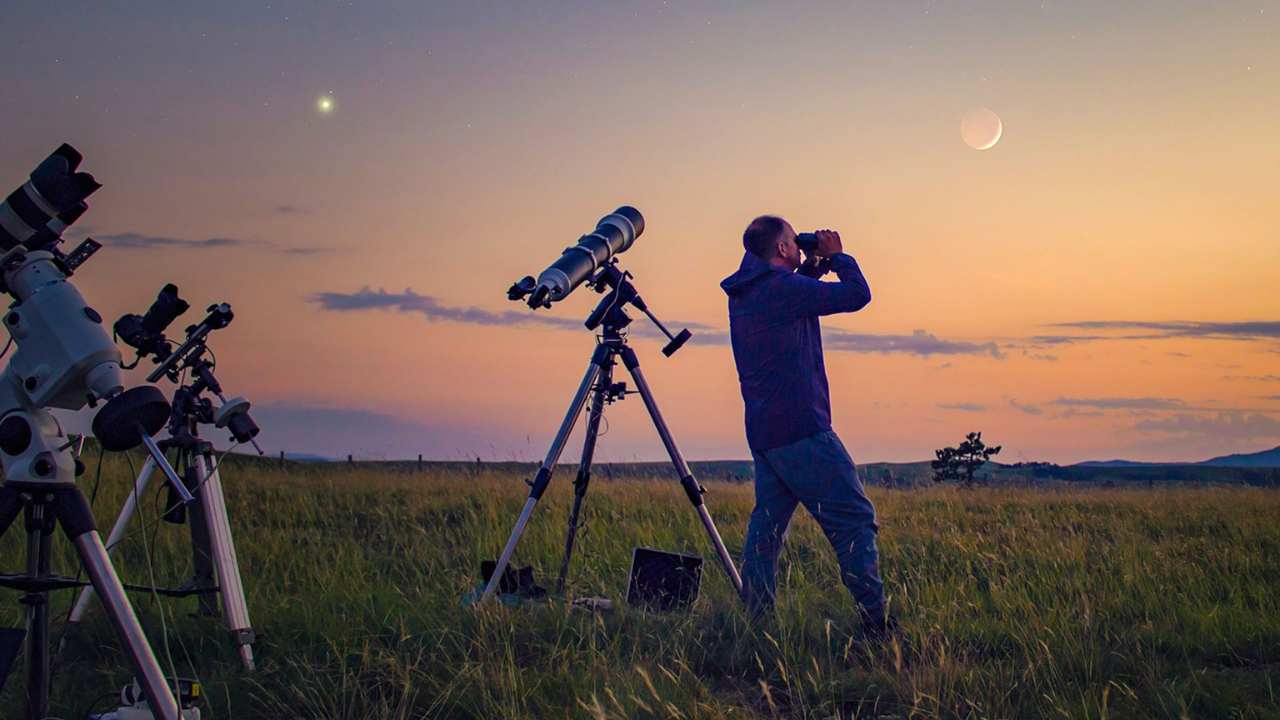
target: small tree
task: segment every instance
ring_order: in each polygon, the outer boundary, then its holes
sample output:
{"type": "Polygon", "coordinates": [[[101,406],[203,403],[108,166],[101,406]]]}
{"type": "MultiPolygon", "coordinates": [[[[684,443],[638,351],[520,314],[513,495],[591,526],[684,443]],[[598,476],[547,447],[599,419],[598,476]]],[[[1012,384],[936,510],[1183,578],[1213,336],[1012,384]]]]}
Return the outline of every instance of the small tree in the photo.
{"type": "Polygon", "coordinates": [[[970,432],[958,447],[946,447],[935,451],[937,459],[931,462],[935,482],[954,481],[959,482],[965,487],[973,487],[976,471],[1002,450],[1001,446],[986,446],[981,437],[981,432],[970,432]]]}

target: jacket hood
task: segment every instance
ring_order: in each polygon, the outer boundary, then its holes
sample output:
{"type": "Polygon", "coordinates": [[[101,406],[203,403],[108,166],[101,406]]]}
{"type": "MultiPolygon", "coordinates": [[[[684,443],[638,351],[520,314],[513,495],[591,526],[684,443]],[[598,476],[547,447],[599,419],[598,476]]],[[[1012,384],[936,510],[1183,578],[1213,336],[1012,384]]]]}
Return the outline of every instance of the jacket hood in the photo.
{"type": "Polygon", "coordinates": [[[720,285],[727,295],[732,296],[739,294],[760,278],[775,270],[773,266],[750,252],[745,252],[739,269],[723,280],[720,285]]]}

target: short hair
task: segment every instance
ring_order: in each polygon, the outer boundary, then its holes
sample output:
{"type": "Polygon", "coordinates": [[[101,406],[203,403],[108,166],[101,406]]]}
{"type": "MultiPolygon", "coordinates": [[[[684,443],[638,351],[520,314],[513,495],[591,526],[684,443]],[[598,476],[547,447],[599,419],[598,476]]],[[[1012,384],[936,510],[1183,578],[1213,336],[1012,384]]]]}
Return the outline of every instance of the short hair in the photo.
{"type": "Polygon", "coordinates": [[[776,253],[776,246],[779,239],[785,231],[786,223],[781,217],[770,215],[764,215],[754,219],[745,230],[743,236],[743,245],[745,250],[764,260],[770,260],[776,253]]]}

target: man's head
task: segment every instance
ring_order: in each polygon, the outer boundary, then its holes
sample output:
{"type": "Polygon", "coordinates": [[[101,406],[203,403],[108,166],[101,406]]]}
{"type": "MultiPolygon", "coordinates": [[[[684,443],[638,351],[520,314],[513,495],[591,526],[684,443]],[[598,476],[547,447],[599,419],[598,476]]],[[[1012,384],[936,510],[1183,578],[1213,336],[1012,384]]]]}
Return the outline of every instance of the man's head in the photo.
{"type": "Polygon", "coordinates": [[[796,233],[788,222],[777,216],[766,215],[755,218],[748,226],[743,236],[744,249],[769,263],[782,266],[792,270],[799,268],[802,263],[801,251],[795,242],[796,233]]]}

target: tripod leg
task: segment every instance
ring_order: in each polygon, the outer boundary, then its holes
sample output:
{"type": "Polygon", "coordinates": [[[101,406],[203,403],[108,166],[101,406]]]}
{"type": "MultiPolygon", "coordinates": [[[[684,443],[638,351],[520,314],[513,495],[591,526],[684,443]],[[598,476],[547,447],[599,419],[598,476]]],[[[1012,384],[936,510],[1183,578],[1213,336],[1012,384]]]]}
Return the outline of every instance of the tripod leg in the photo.
{"type": "Polygon", "coordinates": [[[206,522],[213,560],[217,571],[218,583],[228,628],[235,636],[242,662],[246,670],[254,670],[254,661],[252,645],[255,635],[249,620],[249,616],[218,470],[214,468],[210,471],[210,459],[204,455],[196,455],[194,459],[199,486],[198,495],[206,522]]]}
{"type": "MultiPolygon", "coordinates": [[[[191,582],[193,588],[212,588],[217,584],[213,550],[206,510],[203,502],[198,499],[187,506],[189,532],[192,545],[192,556],[193,576],[191,582]]],[[[198,615],[205,617],[215,617],[219,615],[219,604],[216,594],[201,593],[198,597],[198,615]]],[[[194,462],[189,462],[186,468],[184,480],[189,490],[197,492],[202,484],[194,462]]]]}
{"type": "Polygon", "coordinates": [[[133,671],[154,716],[166,720],[179,720],[179,707],[166,682],[164,674],[150,646],[98,533],[88,503],[77,487],[71,486],[59,490],[55,502],[57,517],[64,531],[75,547],[82,564],[121,640],[133,671]]]}
{"type": "Polygon", "coordinates": [[[635,353],[629,346],[622,349],[623,362],[631,374],[660,437],[680,478],[680,482],[712,542],[721,563],[740,597],[742,592],[742,581],[738,570],[719,533],[702,497],[705,491],[696,480],[674,441],[641,370],[635,353]]]}
{"type": "Polygon", "coordinates": [[[23,504],[20,491],[8,486],[0,486],[0,537],[6,532],[22,510],[23,504]]]}
{"type": "MultiPolygon", "coordinates": [[[[130,521],[156,467],[154,460],[149,455],[140,471],[135,483],[133,492],[129,493],[106,542],[108,553],[114,553],[119,542],[123,539],[130,521]]],[[[68,623],[79,623],[88,610],[94,591],[91,585],[82,589],[68,618],[68,623]]]]}
{"type": "Polygon", "coordinates": [[[569,566],[575,543],[580,511],[588,488],[594,452],[608,387],[612,380],[612,361],[610,360],[600,373],[592,399],[577,477],[574,482],[575,494],[567,530],[564,553],[557,581],[557,594],[563,594],[569,566]]]}
{"type": "Polygon", "coordinates": [[[483,602],[492,596],[496,590],[533,510],[549,483],[556,464],[584,406],[587,398],[603,366],[609,362],[609,348],[604,345],[598,345],[586,372],[547,454],[534,479],[530,493],[479,601],[483,602]]]}
{"type": "MultiPolygon", "coordinates": [[[[48,716],[50,691],[49,618],[48,592],[27,592],[21,600],[28,607],[27,658],[26,673],[27,709],[28,717],[40,719],[48,716]]],[[[48,499],[27,504],[25,523],[28,538],[27,557],[27,572],[33,578],[45,578],[51,573],[51,543],[53,528],[52,515],[45,503],[48,499]]]]}

